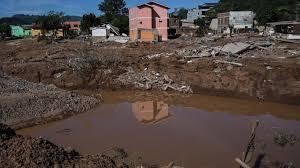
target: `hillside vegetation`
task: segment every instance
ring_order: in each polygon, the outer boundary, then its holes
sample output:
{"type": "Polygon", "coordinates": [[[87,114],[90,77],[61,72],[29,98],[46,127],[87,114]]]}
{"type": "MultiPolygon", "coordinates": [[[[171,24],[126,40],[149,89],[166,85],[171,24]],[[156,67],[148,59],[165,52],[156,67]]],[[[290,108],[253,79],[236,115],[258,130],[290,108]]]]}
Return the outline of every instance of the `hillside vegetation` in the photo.
{"type": "MultiPolygon", "coordinates": [[[[16,14],[18,15],[14,15],[11,17],[6,17],[0,18],[0,24],[6,23],[7,24],[22,25],[26,25],[30,24],[35,23],[40,16],[41,15],[32,15],[16,14]]],[[[64,20],[80,21],[81,19],[81,17],[79,16],[64,16],[64,20]]]]}
{"type": "Polygon", "coordinates": [[[220,1],[216,8],[212,11],[212,15],[216,15],[217,13],[230,11],[251,10],[255,12],[257,16],[256,15],[256,20],[262,25],[263,25],[268,22],[280,21],[285,20],[296,20],[296,15],[297,11],[300,15],[300,0],[220,0],[220,1]]]}

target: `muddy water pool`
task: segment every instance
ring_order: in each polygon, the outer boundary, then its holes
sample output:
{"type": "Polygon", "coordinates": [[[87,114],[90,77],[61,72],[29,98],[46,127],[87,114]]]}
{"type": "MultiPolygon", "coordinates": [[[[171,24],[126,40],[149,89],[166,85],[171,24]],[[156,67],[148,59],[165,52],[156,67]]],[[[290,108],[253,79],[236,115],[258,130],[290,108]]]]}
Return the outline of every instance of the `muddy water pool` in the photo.
{"type": "MultiPolygon", "coordinates": [[[[234,159],[241,156],[246,147],[249,139],[252,122],[259,120],[259,126],[257,130],[255,156],[260,153],[266,154],[263,160],[267,164],[275,161],[282,162],[292,162],[296,167],[300,167],[300,146],[299,142],[292,146],[288,145],[284,148],[276,146],[274,142],[274,132],[283,131],[300,137],[300,107],[281,104],[199,95],[185,96],[174,94],[154,92],[123,92],[103,92],[102,96],[105,102],[89,112],[74,116],[64,120],[21,130],[17,133],[38,137],[42,137],[62,146],[74,148],[84,154],[95,154],[102,153],[113,147],[120,147],[126,149],[130,155],[138,156],[139,160],[142,162],[162,164],[167,164],[173,160],[178,166],[195,168],[202,167],[208,168],[223,167],[237,167],[234,159]]],[[[255,157],[252,162],[254,165],[255,157]]]]}

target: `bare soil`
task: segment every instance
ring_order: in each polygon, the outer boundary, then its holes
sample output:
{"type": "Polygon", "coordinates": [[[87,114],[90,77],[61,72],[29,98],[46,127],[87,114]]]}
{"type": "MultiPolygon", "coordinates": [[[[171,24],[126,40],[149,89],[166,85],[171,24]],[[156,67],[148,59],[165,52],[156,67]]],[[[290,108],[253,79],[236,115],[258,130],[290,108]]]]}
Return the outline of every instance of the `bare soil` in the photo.
{"type": "MultiPolygon", "coordinates": [[[[205,38],[187,38],[183,37],[178,39],[156,44],[144,43],[132,43],[122,44],[110,42],[94,44],[88,41],[72,40],[66,40],[50,44],[39,42],[34,39],[28,39],[0,42],[0,123],[5,123],[14,128],[21,128],[50,121],[89,110],[97,104],[99,100],[86,96],[82,96],[73,92],[75,90],[83,90],[98,98],[102,96],[97,94],[99,90],[135,90],[139,89],[156,90],[174,90],[178,89],[187,90],[190,94],[189,88],[194,93],[253,99],[300,105],[300,63],[299,54],[291,54],[290,50],[299,50],[299,45],[295,44],[272,41],[274,45],[267,49],[255,49],[246,51],[237,57],[224,56],[220,55],[215,57],[203,57],[195,59],[187,59],[177,51],[190,50],[199,50],[202,46],[213,47],[222,46],[230,42],[261,41],[269,40],[263,37],[253,37],[240,35],[236,37],[224,38],[209,40],[205,38]],[[220,60],[239,63],[244,66],[239,66],[216,63],[215,60],[220,60]],[[157,80],[154,86],[146,84],[148,80],[157,80]],[[164,87],[168,81],[171,87],[164,87]]],[[[117,167],[113,160],[106,156],[83,156],[72,150],[66,150],[40,138],[32,138],[15,135],[14,131],[6,126],[0,124],[0,167],[117,167]]]]}
{"type": "MultiPolygon", "coordinates": [[[[227,57],[223,56],[209,57],[205,57],[197,59],[184,59],[177,51],[188,49],[197,49],[203,45],[211,47],[221,46],[231,42],[256,41],[264,41],[268,39],[261,37],[251,37],[241,35],[237,37],[226,38],[210,41],[204,39],[190,38],[181,38],[167,42],[155,44],[143,43],[133,43],[121,44],[112,42],[93,44],[91,42],[75,40],[49,44],[39,43],[32,39],[23,40],[8,42],[2,42],[0,46],[0,57],[1,61],[0,65],[3,71],[11,75],[34,82],[41,82],[47,84],[53,84],[62,89],[75,90],[90,90],[95,91],[101,89],[107,89],[111,90],[122,89],[139,89],[131,78],[124,82],[118,80],[127,73],[129,68],[138,74],[146,71],[162,76],[166,75],[176,83],[185,84],[191,87],[194,93],[202,93],[213,95],[226,96],[271,101],[290,104],[300,104],[300,62],[299,55],[292,55],[287,51],[299,49],[298,44],[286,43],[280,43],[276,41],[272,41],[275,45],[271,48],[267,50],[259,49],[249,50],[240,55],[240,58],[227,57]],[[232,65],[215,63],[215,60],[224,60],[241,63],[245,66],[240,67],[232,65]],[[150,57],[156,54],[160,54],[158,56],[150,57]]],[[[156,89],[158,88],[145,87],[148,89],[156,89]]]]}
{"type": "Polygon", "coordinates": [[[70,91],[65,91],[56,87],[53,85],[45,85],[41,83],[34,83],[30,82],[3,74],[0,74],[0,122],[8,125],[16,129],[27,127],[40,124],[59,119],[79,113],[84,112],[96,106],[100,102],[95,98],[82,96],[70,91]]]}
{"type": "Polygon", "coordinates": [[[115,162],[109,157],[104,155],[87,155],[85,156],[81,155],[76,151],[72,149],[66,149],[59,147],[48,141],[40,138],[36,138],[26,137],[20,135],[16,135],[15,131],[7,126],[0,123],[0,168],[32,167],[30,168],[50,167],[58,168],[63,167],[73,167],[108,168],[112,168],[123,167],[124,165],[117,166],[115,162]]]}

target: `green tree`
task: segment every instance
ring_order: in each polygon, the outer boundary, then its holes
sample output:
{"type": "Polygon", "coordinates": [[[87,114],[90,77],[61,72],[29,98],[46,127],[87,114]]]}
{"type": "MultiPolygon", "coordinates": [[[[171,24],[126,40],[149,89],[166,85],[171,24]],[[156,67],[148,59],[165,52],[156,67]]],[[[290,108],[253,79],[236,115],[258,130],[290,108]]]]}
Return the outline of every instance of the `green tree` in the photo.
{"type": "Polygon", "coordinates": [[[126,2],[123,0],[104,0],[98,5],[99,9],[103,14],[103,15],[98,18],[101,20],[101,23],[108,23],[113,25],[114,26],[119,28],[120,29],[120,33],[127,33],[127,35],[129,31],[128,28],[129,26],[128,9],[126,6],[126,2]]]}
{"type": "Polygon", "coordinates": [[[126,4],[125,0],[103,0],[98,6],[100,11],[101,11],[105,14],[116,15],[120,15],[127,14],[128,12],[128,8],[126,8],[126,4]]]}
{"type": "Polygon", "coordinates": [[[119,28],[120,32],[120,33],[124,33],[128,34],[129,30],[129,20],[128,16],[124,15],[120,15],[116,17],[112,20],[111,24],[114,26],[119,28]]]}
{"type": "Polygon", "coordinates": [[[10,36],[11,33],[11,29],[9,25],[5,23],[1,24],[0,25],[0,32],[1,38],[2,38],[10,36]]]}
{"type": "Polygon", "coordinates": [[[64,15],[64,13],[62,12],[57,12],[51,11],[46,15],[40,16],[37,20],[37,24],[43,29],[48,31],[50,30],[54,30],[54,35],[57,30],[63,27],[64,15]]]}
{"type": "Polygon", "coordinates": [[[81,20],[81,31],[88,34],[90,33],[90,28],[96,26],[100,25],[101,23],[97,17],[96,18],[95,14],[91,13],[87,14],[84,14],[81,20]]]}
{"type": "Polygon", "coordinates": [[[207,31],[208,28],[207,28],[205,20],[201,18],[197,18],[199,19],[194,20],[194,24],[198,26],[197,35],[201,37],[204,36],[207,31]]]}
{"type": "Polygon", "coordinates": [[[220,1],[214,10],[215,10],[214,13],[218,13],[232,11],[247,10],[251,10],[255,12],[256,14],[256,19],[259,23],[260,25],[264,25],[268,22],[271,22],[287,20],[295,20],[297,11],[296,4],[299,3],[299,0],[220,0],[220,1]]]}
{"type": "Polygon", "coordinates": [[[178,17],[181,19],[187,19],[187,16],[188,10],[184,8],[180,8],[178,12],[178,17]]]}

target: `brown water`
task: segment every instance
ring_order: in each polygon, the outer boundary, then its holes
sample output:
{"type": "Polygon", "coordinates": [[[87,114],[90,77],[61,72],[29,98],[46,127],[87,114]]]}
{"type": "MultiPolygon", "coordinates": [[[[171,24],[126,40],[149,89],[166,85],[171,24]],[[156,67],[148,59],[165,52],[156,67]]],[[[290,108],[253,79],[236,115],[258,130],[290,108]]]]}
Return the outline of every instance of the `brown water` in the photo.
{"type": "MultiPolygon", "coordinates": [[[[207,96],[195,95],[188,97],[163,93],[137,92],[106,92],[102,94],[105,101],[102,105],[87,113],[81,114],[61,121],[18,131],[24,135],[29,135],[37,137],[41,136],[59,145],[70,146],[85,154],[95,154],[100,153],[112,147],[118,146],[126,149],[130,154],[142,157],[143,161],[148,162],[162,164],[168,164],[171,160],[181,166],[195,168],[238,167],[234,161],[235,157],[241,157],[249,138],[251,121],[260,120],[257,135],[258,142],[264,142],[267,144],[266,149],[267,156],[263,161],[292,161],[298,168],[300,165],[300,147],[299,142],[293,147],[289,146],[283,149],[275,146],[272,140],[274,130],[286,130],[300,137],[300,107],[272,103],[240,100],[236,99],[207,96]]],[[[258,145],[256,151],[261,151],[258,145]]]]}

